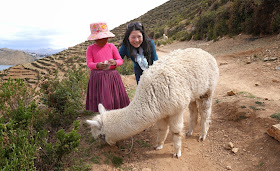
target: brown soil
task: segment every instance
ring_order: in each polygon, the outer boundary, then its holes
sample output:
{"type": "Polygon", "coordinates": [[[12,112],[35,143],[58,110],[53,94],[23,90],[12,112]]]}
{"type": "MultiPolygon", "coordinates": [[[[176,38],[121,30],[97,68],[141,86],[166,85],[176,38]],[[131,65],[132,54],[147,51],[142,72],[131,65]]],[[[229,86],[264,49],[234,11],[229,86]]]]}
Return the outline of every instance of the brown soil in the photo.
{"type": "MultiPolygon", "coordinates": [[[[184,171],[188,170],[192,171],[203,170],[211,171],[224,170],[260,170],[273,171],[280,170],[280,142],[266,134],[267,129],[273,125],[279,123],[279,121],[270,117],[273,113],[280,113],[280,70],[276,70],[280,65],[280,41],[279,36],[259,37],[253,37],[245,35],[240,35],[233,38],[227,38],[214,42],[197,41],[181,42],[177,42],[169,45],[158,47],[157,51],[159,58],[164,55],[175,49],[193,47],[201,48],[209,52],[216,57],[220,71],[220,76],[213,103],[212,121],[208,135],[204,142],[198,142],[197,140],[200,133],[200,125],[197,126],[193,136],[184,138],[182,144],[182,156],[178,159],[172,157],[173,149],[172,137],[169,135],[162,150],[157,151],[153,150],[156,139],[156,127],[151,127],[130,139],[119,142],[119,146],[100,146],[99,142],[95,142],[89,149],[88,154],[89,159],[95,156],[101,157],[97,165],[89,161],[92,166],[92,170],[139,170],[166,171],[175,170],[184,171]],[[113,166],[110,162],[106,162],[106,155],[117,156],[123,158],[123,163],[120,168],[113,166]],[[230,142],[239,150],[235,153],[227,147],[230,142]],[[264,59],[269,59],[265,63],[264,59]]],[[[136,88],[134,76],[122,77],[127,88],[136,88]]],[[[186,113],[185,126],[187,130],[188,124],[188,113],[186,113]]],[[[82,142],[82,146],[89,146],[89,143],[82,142]]],[[[88,129],[85,130],[84,137],[88,136],[88,129]]],[[[80,118],[84,121],[85,118],[80,118]]]]}

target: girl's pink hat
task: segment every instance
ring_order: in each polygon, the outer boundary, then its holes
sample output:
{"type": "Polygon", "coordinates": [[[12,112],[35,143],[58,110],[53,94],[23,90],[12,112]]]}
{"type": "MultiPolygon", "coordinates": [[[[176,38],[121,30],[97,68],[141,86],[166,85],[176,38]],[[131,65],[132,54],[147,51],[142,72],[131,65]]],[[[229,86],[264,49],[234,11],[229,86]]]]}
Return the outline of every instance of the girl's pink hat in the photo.
{"type": "Polygon", "coordinates": [[[92,23],[91,25],[90,23],[90,28],[91,32],[90,37],[89,35],[88,40],[94,40],[106,38],[113,37],[115,37],[115,35],[109,31],[106,23],[92,23]]]}

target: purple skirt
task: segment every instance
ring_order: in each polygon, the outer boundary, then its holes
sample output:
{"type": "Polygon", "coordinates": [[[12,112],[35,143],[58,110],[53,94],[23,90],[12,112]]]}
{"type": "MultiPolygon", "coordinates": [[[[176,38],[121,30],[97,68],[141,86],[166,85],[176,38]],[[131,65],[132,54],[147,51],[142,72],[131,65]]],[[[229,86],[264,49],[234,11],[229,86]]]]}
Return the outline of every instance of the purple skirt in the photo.
{"type": "Polygon", "coordinates": [[[86,101],[86,110],[89,110],[94,112],[98,112],[98,104],[101,103],[105,108],[107,110],[117,109],[125,107],[129,105],[130,101],[127,94],[121,78],[120,75],[117,70],[92,70],[90,76],[88,84],[87,94],[86,101]]]}

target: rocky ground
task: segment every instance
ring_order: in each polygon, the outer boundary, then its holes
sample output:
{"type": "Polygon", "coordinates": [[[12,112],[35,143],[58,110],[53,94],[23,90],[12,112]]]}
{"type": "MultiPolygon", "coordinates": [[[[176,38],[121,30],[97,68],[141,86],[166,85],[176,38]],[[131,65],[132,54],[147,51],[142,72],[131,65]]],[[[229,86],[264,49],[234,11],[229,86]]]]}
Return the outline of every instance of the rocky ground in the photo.
{"type": "MultiPolygon", "coordinates": [[[[209,52],[214,55],[218,63],[220,71],[220,76],[213,103],[212,121],[208,135],[204,142],[196,142],[200,133],[200,125],[197,125],[196,129],[192,137],[184,137],[182,145],[182,156],[178,159],[172,157],[173,149],[172,137],[169,135],[163,149],[159,151],[152,150],[156,139],[156,127],[151,127],[130,139],[119,142],[119,146],[106,146],[96,145],[92,146],[88,152],[88,157],[92,159],[93,155],[101,158],[97,164],[92,164],[92,170],[115,170],[166,171],[190,171],[205,170],[209,171],[230,170],[257,170],[273,171],[280,170],[280,142],[270,136],[265,132],[273,125],[279,123],[279,119],[271,118],[271,114],[280,113],[280,36],[257,37],[242,35],[232,38],[227,38],[214,42],[197,41],[179,42],[156,48],[159,58],[164,55],[175,49],[193,47],[201,48],[209,52]],[[120,156],[123,158],[123,163],[120,168],[114,167],[110,162],[106,162],[106,154],[120,156]]],[[[131,89],[136,87],[134,75],[123,77],[124,84],[131,89]]],[[[188,114],[186,111],[185,126],[187,130],[188,122],[188,114]]],[[[82,142],[81,145],[88,146],[88,143],[82,142]]],[[[83,122],[85,118],[81,118],[83,122]]],[[[82,131],[88,131],[88,129],[82,131]]]]}

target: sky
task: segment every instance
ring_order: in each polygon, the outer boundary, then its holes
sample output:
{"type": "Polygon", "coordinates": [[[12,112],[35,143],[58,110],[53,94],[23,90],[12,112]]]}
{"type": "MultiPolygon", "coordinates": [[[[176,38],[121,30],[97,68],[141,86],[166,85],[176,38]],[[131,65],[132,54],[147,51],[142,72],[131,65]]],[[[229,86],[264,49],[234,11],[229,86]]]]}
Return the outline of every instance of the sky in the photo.
{"type": "Polygon", "coordinates": [[[9,0],[1,0],[0,21],[0,48],[18,49],[21,50],[29,49],[31,50],[45,48],[59,49],[74,46],[87,40],[87,38],[90,34],[90,23],[101,22],[106,22],[110,30],[133,19],[137,18],[152,9],[168,1],[169,0],[87,0],[9,0]]]}

